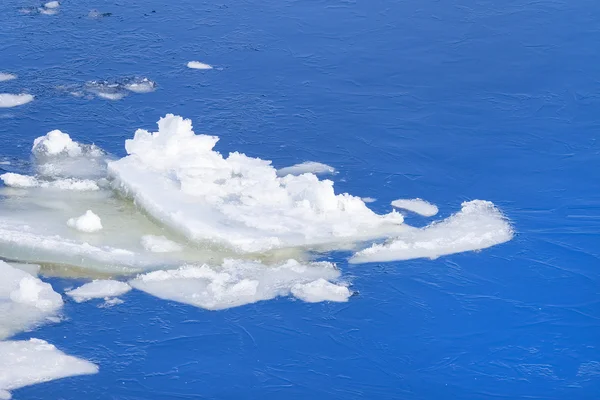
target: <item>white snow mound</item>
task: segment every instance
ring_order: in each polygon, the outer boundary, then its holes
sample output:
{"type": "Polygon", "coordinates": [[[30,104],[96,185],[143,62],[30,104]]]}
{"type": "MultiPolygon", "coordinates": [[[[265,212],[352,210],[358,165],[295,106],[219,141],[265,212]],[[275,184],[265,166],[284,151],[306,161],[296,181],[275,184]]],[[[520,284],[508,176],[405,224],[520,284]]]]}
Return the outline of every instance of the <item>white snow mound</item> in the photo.
{"type": "Polygon", "coordinates": [[[82,232],[91,233],[99,231],[103,228],[100,217],[92,212],[91,210],[87,210],[86,213],[81,216],[76,218],[72,218],[67,221],[67,225],[82,232]]]}

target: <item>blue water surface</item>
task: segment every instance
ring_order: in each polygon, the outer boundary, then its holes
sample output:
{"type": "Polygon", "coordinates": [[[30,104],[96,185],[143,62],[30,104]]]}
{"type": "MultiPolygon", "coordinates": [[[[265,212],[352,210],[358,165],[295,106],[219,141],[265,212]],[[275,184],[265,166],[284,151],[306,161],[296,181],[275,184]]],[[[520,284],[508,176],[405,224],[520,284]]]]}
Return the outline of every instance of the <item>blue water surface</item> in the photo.
{"type": "MultiPolygon", "coordinates": [[[[329,164],[341,171],[334,178],[337,191],[378,198],[370,206],[378,212],[389,211],[392,199],[422,197],[440,206],[440,219],[460,209],[460,202],[472,199],[492,200],[511,220],[518,235],[510,242],[489,249],[428,260],[349,265],[346,252],[331,255],[358,294],[347,303],[307,304],[287,297],[222,311],[209,311],[157,299],[135,290],[124,296],[125,304],[101,310],[97,302],[65,304],[65,321],[16,336],[44,338],[69,354],[97,362],[101,373],[26,387],[14,392],[15,399],[264,399],[600,399],[600,122],[600,3],[594,1],[459,0],[455,1],[310,0],[174,1],[144,0],[63,0],[58,16],[20,14],[18,8],[39,4],[28,0],[0,1],[0,70],[18,74],[20,79],[2,83],[1,91],[34,93],[36,100],[24,106],[0,110],[0,156],[27,161],[32,139],[59,128],[81,142],[93,142],[119,156],[125,155],[123,143],[138,128],[154,128],[158,118],[169,112],[193,119],[196,132],[220,135],[219,152],[239,151],[273,161],[277,168],[312,159],[329,164]],[[113,101],[76,98],[56,90],[55,86],[143,75],[158,82],[157,91],[113,101]],[[185,68],[190,59],[215,65],[210,72],[185,68]],[[97,19],[87,18],[93,8],[113,15],[97,19]]],[[[50,281],[58,292],[79,282],[51,277],[50,281]]],[[[428,220],[411,216],[409,223],[423,226],[428,220]]]]}

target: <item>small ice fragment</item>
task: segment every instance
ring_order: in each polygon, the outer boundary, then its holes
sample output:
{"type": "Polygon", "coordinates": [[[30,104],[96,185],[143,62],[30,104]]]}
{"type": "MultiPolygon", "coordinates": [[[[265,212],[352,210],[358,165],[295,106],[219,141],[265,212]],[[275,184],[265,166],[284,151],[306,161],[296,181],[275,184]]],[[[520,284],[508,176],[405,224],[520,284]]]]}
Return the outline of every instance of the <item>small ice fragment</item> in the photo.
{"type": "Polygon", "coordinates": [[[43,7],[38,10],[41,14],[48,15],[54,15],[58,14],[58,10],[55,8],[47,8],[43,7]]]}
{"type": "Polygon", "coordinates": [[[93,281],[73,290],[66,292],[66,294],[74,299],[78,303],[84,302],[92,299],[101,298],[107,298],[116,297],[131,291],[131,287],[128,283],[112,280],[95,280],[93,281]]]}
{"type": "Polygon", "coordinates": [[[143,247],[147,250],[151,252],[160,253],[173,252],[177,252],[182,250],[182,246],[168,239],[164,236],[146,235],[141,238],[141,243],[143,247]]]}
{"type": "Polygon", "coordinates": [[[50,9],[55,9],[59,7],[60,5],[59,1],[51,1],[44,4],[44,7],[50,9]]]}
{"type": "Polygon", "coordinates": [[[101,218],[95,214],[91,210],[87,210],[85,214],[77,218],[71,218],[67,221],[67,225],[82,232],[91,233],[96,232],[102,229],[101,218]]]}
{"type": "Polygon", "coordinates": [[[112,307],[116,305],[122,304],[125,302],[121,299],[117,298],[108,298],[108,297],[104,299],[106,301],[97,307],[102,308],[108,308],[112,307]]]}
{"type": "Polygon", "coordinates": [[[439,256],[483,249],[511,240],[514,234],[511,225],[492,202],[480,200],[474,200],[468,202],[464,202],[460,211],[444,220],[435,222],[422,229],[412,228],[405,233],[383,244],[376,244],[355,254],[348,262],[354,263],[379,262],[405,260],[419,258],[428,258],[435,259],[439,256]]]}
{"type": "Polygon", "coordinates": [[[0,108],[6,108],[18,106],[26,104],[34,100],[34,96],[27,94],[20,94],[0,93],[0,108]]]}
{"type": "Polygon", "coordinates": [[[306,302],[312,302],[310,303],[327,301],[338,302],[346,302],[351,295],[350,291],[346,286],[333,284],[324,279],[321,278],[312,282],[304,284],[297,284],[292,287],[291,291],[294,296],[306,302]]]}
{"type": "Polygon", "coordinates": [[[360,199],[362,200],[362,201],[366,203],[372,203],[378,200],[376,198],[368,197],[364,197],[360,199]]]}
{"type": "Polygon", "coordinates": [[[327,174],[333,174],[336,172],[335,168],[325,164],[317,162],[307,161],[302,163],[287,167],[282,168],[277,171],[277,175],[281,177],[288,175],[299,175],[307,173],[312,173],[316,175],[327,174]]]}
{"type": "Polygon", "coordinates": [[[6,186],[18,188],[30,188],[34,187],[39,186],[39,181],[35,177],[23,175],[15,173],[7,173],[0,175],[0,178],[6,186]]]}
{"type": "Polygon", "coordinates": [[[394,207],[404,209],[418,214],[423,216],[430,217],[436,215],[438,212],[438,207],[426,201],[419,198],[414,199],[400,199],[392,201],[391,204],[394,207]]]}
{"type": "Polygon", "coordinates": [[[198,61],[191,61],[187,63],[187,67],[192,69],[209,70],[213,68],[212,66],[198,61]]]}
{"type": "Polygon", "coordinates": [[[8,341],[0,342],[0,399],[10,399],[10,390],[72,376],[94,374],[98,372],[98,366],[88,361],[67,355],[48,342],[38,339],[31,339],[27,341],[8,341]]]}
{"type": "Polygon", "coordinates": [[[17,78],[17,76],[13,74],[9,73],[0,72],[0,82],[2,82],[12,80],[17,78]]]}
{"type": "Polygon", "coordinates": [[[138,94],[145,93],[153,92],[156,88],[156,83],[152,81],[147,78],[143,78],[141,79],[137,79],[130,82],[124,85],[125,89],[138,94]]]}

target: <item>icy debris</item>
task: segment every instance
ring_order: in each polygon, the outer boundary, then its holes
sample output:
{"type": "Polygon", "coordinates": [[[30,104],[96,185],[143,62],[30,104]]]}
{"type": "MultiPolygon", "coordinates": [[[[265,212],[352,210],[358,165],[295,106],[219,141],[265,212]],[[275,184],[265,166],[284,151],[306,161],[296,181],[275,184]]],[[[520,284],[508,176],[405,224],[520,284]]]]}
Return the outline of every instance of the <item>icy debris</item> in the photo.
{"type": "Polygon", "coordinates": [[[394,207],[407,210],[418,214],[423,216],[430,217],[436,215],[438,212],[438,207],[426,201],[419,198],[414,199],[400,199],[392,201],[391,204],[394,207]]]}
{"type": "Polygon", "coordinates": [[[143,247],[147,250],[151,252],[158,253],[175,252],[182,251],[182,246],[168,239],[164,236],[148,235],[144,235],[141,239],[141,243],[143,247]]]}
{"type": "Polygon", "coordinates": [[[483,249],[511,240],[514,234],[510,224],[498,209],[490,201],[475,200],[464,202],[460,211],[444,220],[433,223],[422,229],[412,228],[405,233],[384,244],[376,244],[355,254],[350,260],[351,263],[380,262],[421,258],[429,258],[433,259],[443,255],[483,249]]]}
{"type": "Polygon", "coordinates": [[[89,12],[88,17],[93,19],[97,19],[111,16],[113,14],[110,12],[101,12],[95,9],[94,9],[89,12]]]}
{"type": "Polygon", "coordinates": [[[325,164],[311,161],[307,161],[302,163],[287,167],[277,170],[277,175],[281,177],[288,175],[299,175],[307,173],[311,173],[316,175],[329,174],[333,174],[336,172],[335,168],[325,164]]]}
{"type": "Polygon", "coordinates": [[[135,200],[136,204],[160,222],[181,233],[193,241],[225,245],[242,252],[255,252],[284,247],[323,245],[384,237],[404,230],[403,217],[397,211],[381,216],[370,210],[360,198],[345,194],[335,194],[332,180],[320,180],[313,174],[278,176],[270,161],[250,157],[236,152],[226,158],[214,150],[218,137],[194,134],[190,120],[170,114],[158,121],[159,131],[153,133],[140,129],[136,131],[134,139],[126,141],[125,147],[129,156],[109,163],[109,174],[114,180],[114,187],[135,200]]]}
{"type": "Polygon", "coordinates": [[[0,72],[0,82],[2,82],[17,79],[17,76],[14,74],[2,72],[0,72]]]}
{"type": "Polygon", "coordinates": [[[320,279],[304,284],[297,284],[292,287],[291,292],[295,297],[307,302],[312,302],[310,303],[327,301],[336,302],[347,302],[352,293],[345,285],[337,285],[327,281],[327,280],[320,278],[320,279]]]}
{"type": "Polygon", "coordinates": [[[98,372],[98,367],[92,363],[66,354],[59,350],[53,345],[41,339],[32,339],[25,341],[8,341],[0,342],[0,399],[11,399],[10,391],[26,386],[37,384],[67,377],[83,375],[94,374],[98,372]]]}
{"type": "Polygon", "coordinates": [[[111,298],[119,296],[128,292],[131,290],[131,286],[124,282],[112,280],[95,280],[93,281],[73,290],[66,292],[66,294],[74,299],[78,303],[88,301],[92,299],[103,298],[108,301],[111,298]]]}
{"type": "Polygon", "coordinates": [[[141,78],[143,79],[138,79],[124,84],[125,89],[135,93],[148,93],[154,91],[156,88],[156,83],[146,78],[141,78]]]}
{"type": "Polygon", "coordinates": [[[211,65],[207,64],[197,61],[191,61],[187,63],[187,67],[192,69],[209,70],[214,68],[211,65]]]}
{"type": "MultiPolygon", "coordinates": [[[[57,313],[63,305],[62,297],[52,289],[51,285],[42,281],[36,277],[23,270],[16,268],[0,260],[0,307],[0,341],[18,332],[31,328],[57,313]]],[[[0,368],[4,364],[0,361],[0,368]]],[[[4,389],[1,384],[0,389],[4,389]]],[[[2,375],[0,372],[0,380],[2,375]]]]}
{"type": "Polygon", "coordinates": [[[34,96],[27,94],[20,94],[0,93],[0,108],[5,108],[14,107],[26,104],[34,100],[34,96]]]}
{"type": "Polygon", "coordinates": [[[67,221],[67,225],[82,232],[91,233],[96,232],[102,229],[101,218],[95,214],[91,210],[87,210],[86,213],[76,218],[72,218],[67,221]]]}
{"type": "Polygon", "coordinates": [[[6,173],[1,175],[0,176],[0,180],[2,180],[6,186],[17,188],[33,188],[37,187],[44,188],[53,188],[61,190],[86,191],[92,191],[99,190],[99,186],[95,181],[86,179],[84,180],[68,178],[64,179],[58,179],[51,181],[42,181],[35,177],[13,173],[6,173]]]}
{"type": "Polygon", "coordinates": [[[294,260],[275,266],[269,266],[256,262],[228,259],[220,267],[202,266],[185,266],[175,270],[166,270],[156,271],[141,275],[129,282],[131,286],[160,298],[188,304],[202,308],[214,310],[239,306],[290,294],[296,292],[299,298],[309,301],[323,301],[327,300],[340,301],[343,296],[342,290],[335,295],[332,287],[319,283],[313,284],[322,288],[305,287],[301,286],[316,281],[337,279],[340,273],[333,264],[325,262],[302,264],[294,260]]]}
{"type": "Polygon", "coordinates": [[[44,136],[36,138],[33,143],[32,152],[37,155],[44,154],[44,155],[53,156],[63,153],[70,157],[76,157],[82,155],[82,149],[80,145],[72,140],[69,135],[58,130],[54,130],[49,132],[44,136]]]}

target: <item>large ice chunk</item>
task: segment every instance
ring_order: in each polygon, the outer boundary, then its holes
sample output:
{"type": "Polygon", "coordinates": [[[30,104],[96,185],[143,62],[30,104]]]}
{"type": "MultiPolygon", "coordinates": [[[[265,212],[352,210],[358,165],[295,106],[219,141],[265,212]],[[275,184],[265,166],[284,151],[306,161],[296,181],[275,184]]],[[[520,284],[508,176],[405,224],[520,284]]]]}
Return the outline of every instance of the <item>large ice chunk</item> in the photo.
{"type": "Polygon", "coordinates": [[[92,299],[103,298],[116,297],[131,291],[131,286],[124,282],[112,280],[95,280],[65,293],[79,303],[84,302],[92,299]]]}
{"type": "Polygon", "coordinates": [[[114,180],[115,187],[135,200],[136,204],[158,220],[185,235],[188,239],[199,242],[211,242],[231,247],[244,252],[264,251],[274,248],[298,246],[313,246],[385,237],[404,230],[402,216],[395,212],[385,215],[379,215],[370,210],[360,198],[345,194],[335,195],[332,180],[320,180],[313,174],[279,177],[269,161],[251,157],[235,152],[225,158],[213,149],[218,140],[215,136],[197,135],[192,131],[192,121],[170,114],[159,120],[157,133],[138,129],[133,139],[126,141],[125,147],[129,156],[109,163],[108,171],[114,180]]]}

